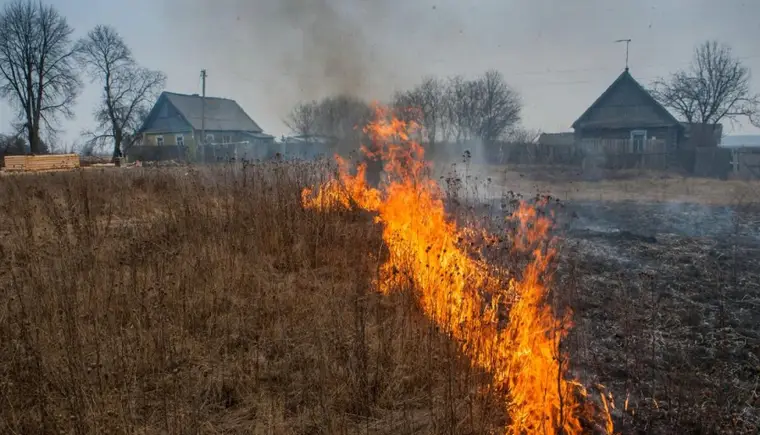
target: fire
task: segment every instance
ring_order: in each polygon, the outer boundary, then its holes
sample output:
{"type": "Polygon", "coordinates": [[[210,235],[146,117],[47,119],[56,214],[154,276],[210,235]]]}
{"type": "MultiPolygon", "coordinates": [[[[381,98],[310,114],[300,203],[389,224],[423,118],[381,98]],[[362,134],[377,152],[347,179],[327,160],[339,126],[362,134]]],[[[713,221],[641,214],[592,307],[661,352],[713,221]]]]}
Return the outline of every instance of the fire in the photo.
{"type": "MultiPolygon", "coordinates": [[[[424,159],[424,149],[409,137],[419,126],[393,118],[385,108],[377,107],[375,119],[364,128],[374,144],[373,150],[362,148],[367,155],[379,155],[384,159],[388,182],[381,190],[368,187],[364,179],[364,168],[360,165],[355,175],[349,175],[348,164],[338,157],[339,175],[314,192],[308,189],[303,192],[304,206],[320,209],[360,207],[377,213],[377,220],[383,224],[383,237],[390,253],[378,280],[379,291],[388,292],[411,282],[420,308],[431,320],[454,338],[473,364],[490,372],[495,386],[506,396],[505,409],[510,417],[508,433],[582,433],[581,417],[590,409],[581,402],[586,390],[576,381],[566,380],[567,358],[559,352],[559,344],[571,325],[569,316],[557,319],[545,301],[548,287],[544,281],[548,265],[555,253],[546,243],[551,222],[526,203],[515,213],[519,236],[512,241],[513,249],[532,253],[532,258],[520,278],[500,279],[492,267],[462,250],[458,241],[467,234],[446,217],[440,186],[428,176],[429,165],[424,159]],[[500,322],[499,307],[508,306],[508,323],[500,322]]],[[[602,424],[611,432],[611,419],[602,415],[602,424]]]]}

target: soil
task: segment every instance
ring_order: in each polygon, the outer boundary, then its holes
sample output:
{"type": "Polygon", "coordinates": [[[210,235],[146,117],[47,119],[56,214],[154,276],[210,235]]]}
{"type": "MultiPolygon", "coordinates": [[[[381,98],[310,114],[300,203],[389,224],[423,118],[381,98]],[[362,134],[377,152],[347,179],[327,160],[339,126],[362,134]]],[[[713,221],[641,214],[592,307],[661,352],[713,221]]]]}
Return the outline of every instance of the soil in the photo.
{"type": "Polygon", "coordinates": [[[673,433],[756,433],[760,424],[760,251],[760,211],[681,203],[579,202],[557,207],[563,242],[556,287],[574,311],[575,326],[566,342],[573,368],[587,383],[590,378],[606,385],[617,399],[616,420],[624,432],[673,433]]]}
{"type": "MultiPolygon", "coordinates": [[[[553,288],[557,309],[571,308],[574,325],[562,346],[570,356],[571,374],[586,385],[603,384],[617,405],[613,413],[618,433],[758,433],[760,426],[760,207],[730,207],[678,202],[588,201],[562,202],[550,197],[547,209],[554,216],[559,252],[553,288]]],[[[521,196],[515,195],[484,203],[464,202],[468,209],[489,214],[498,229],[521,196]]]]}

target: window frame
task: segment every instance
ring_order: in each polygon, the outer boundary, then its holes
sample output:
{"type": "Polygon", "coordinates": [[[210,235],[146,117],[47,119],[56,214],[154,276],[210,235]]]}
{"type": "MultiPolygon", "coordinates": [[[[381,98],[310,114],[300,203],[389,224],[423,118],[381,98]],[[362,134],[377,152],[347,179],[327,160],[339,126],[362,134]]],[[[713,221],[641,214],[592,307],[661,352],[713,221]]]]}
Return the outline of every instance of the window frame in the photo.
{"type": "Polygon", "coordinates": [[[643,153],[644,148],[646,143],[648,134],[646,130],[638,129],[630,131],[630,137],[632,152],[639,154],[643,153]],[[637,138],[641,138],[640,144],[637,148],[637,138]]]}

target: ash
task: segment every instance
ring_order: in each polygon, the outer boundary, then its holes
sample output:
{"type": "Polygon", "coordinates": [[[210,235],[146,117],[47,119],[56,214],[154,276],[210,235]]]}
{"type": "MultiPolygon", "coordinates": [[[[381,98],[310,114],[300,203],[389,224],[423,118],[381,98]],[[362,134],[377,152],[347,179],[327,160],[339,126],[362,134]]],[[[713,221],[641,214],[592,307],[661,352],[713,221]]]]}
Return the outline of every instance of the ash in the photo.
{"type": "MultiPolygon", "coordinates": [[[[676,427],[678,433],[758,433],[760,426],[760,256],[760,207],[711,206],[702,204],[583,201],[565,203],[549,198],[548,211],[553,212],[560,251],[554,282],[556,307],[571,307],[575,324],[562,346],[569,353],[572,369],[586,384],[598,382],[606,386],[617,402],[613,415],[621,432],[672,433],[676,427]]],[[[487,201],[453,201],[456,206],[484,216],[489,223],[500,227],[522,195],[512,193],[487,201]]]]}

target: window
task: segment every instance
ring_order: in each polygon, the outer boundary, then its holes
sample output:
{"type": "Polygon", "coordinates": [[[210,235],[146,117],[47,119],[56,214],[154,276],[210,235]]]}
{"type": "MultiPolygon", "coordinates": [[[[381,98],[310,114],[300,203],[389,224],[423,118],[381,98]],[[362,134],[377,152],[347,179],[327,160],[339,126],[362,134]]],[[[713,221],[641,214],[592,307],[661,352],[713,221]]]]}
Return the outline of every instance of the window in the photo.
{"type": "Polygon", "coordinates": [[[164,137],[162,136],[156,136],[156,145],[159,146],[163,146],[164,144],[164,137]]]}
{"type": "Polygon", "coordinates": [[[222,143],[227,144],[231,143],[231,136],[227,135],[226,135],[222,137],[222,143]]]}
{"type": "Polygon", "coordinates": [[[176,144],[177,146],[182,147],[185,145],[184,142],[184,135],[181,134],[176,136],[176,144]]]}
{"type": "Polygon", "coordinates": [[[643,153],[645,145],[647,138],[647,134],[646,130],[633,130],[630,136],[632,145],[632,149],[633,153],[643,153]]]}

